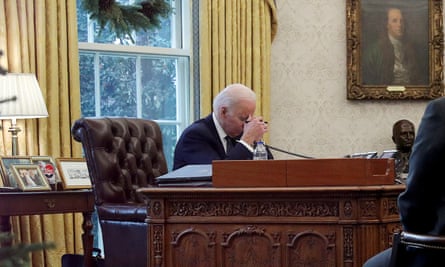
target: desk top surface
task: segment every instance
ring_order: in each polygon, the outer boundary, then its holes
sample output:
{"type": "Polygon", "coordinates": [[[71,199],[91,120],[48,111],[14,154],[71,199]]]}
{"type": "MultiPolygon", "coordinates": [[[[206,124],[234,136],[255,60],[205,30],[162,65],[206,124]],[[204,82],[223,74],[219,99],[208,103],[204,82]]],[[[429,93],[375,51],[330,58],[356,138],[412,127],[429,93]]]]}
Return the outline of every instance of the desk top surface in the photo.
{"type": "Polygon", "coordinates": [[[72,190],[51,191],[30,191],[12,190],[8,190],[2,191],[0,188],[0,197],[5,197],[17,195],[21,196],[30,195],[28,196],[47,195],[45,196],[52,195],[76,195],[74,194],[80,195],[84,195],[93,194],[92,189],[72,190]]]}

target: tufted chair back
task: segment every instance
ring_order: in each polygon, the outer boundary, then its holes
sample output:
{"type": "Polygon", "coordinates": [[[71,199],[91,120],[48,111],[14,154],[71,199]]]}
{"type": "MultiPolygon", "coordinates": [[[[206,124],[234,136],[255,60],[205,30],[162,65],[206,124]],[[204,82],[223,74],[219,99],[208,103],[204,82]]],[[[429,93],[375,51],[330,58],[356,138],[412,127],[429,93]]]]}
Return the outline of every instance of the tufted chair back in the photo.
{"type": "Polygon", "coordinates": [[[127,266],[138,267],[147,266],[148,249],[147,242],[147,225],[145,221],[147,214],[147,201],[143,195],[138,194],[136,190],[141,187],[153,186],[155,178],[163,174],[167,173],[168,169],[163,150],[162,137],[159,125],[155,122],[150,120],[134,118],[82,118],[74,122],[71,132],[74,139],[82,143],[87,164],[93,186],[96,207],[101,227],[104,247],[104,254],[107,267],[127,266]]]}

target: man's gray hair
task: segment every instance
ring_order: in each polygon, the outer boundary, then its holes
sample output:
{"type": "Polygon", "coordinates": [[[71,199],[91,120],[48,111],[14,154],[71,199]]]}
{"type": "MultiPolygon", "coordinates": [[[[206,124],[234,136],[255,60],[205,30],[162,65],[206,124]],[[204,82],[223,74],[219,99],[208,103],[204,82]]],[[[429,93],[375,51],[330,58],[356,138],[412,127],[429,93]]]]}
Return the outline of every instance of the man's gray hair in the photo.
{"type": "Polygon", "coordinates": [[[213,110],[216,111],[222,106],[231,107],[235,105],[238,101],[242,99],[246,99],[256,101],[256,96],[254,92],[248,87],[242,84],[236,83],[238,84],[233,84],[229,85],[225,88],[214,98],[213,105],[213,110]]]}

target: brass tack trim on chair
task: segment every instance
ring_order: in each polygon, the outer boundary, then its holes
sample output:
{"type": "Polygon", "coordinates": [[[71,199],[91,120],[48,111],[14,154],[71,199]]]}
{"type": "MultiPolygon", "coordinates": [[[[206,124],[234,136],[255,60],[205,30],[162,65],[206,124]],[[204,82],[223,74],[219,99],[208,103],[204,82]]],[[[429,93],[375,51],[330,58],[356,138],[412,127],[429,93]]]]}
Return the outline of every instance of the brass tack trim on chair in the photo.
{"type": "Polygon", "coordinates": [[[422,248],[427,248],[445,250],[445,237],[436,236],[419,234],[404,232],[402,232],[400,242],[403,244],[417,247],[422,248]]]}

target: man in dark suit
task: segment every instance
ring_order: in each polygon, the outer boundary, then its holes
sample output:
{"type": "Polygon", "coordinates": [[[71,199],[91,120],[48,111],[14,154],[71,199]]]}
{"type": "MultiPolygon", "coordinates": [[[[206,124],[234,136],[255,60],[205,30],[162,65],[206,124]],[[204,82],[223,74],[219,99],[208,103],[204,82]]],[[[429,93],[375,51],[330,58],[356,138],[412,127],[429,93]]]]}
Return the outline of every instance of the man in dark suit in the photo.
{"type": "MultiPolygon", "coordinates": [[[[209,164],[214,160],[247,160],[252,159],[254,146],[257,141],[261,140],[268,129],[266,124],[261,117],[255,117],[254,114],[256,106],[256,95],[251,89],[241,84],[232,84],[223,89],[215,98],[213,102],[213,112],[206,117],[196,121],[184,130],[176,145],[174,156],[174,163],[173,170],[191,164],[209,164]]],[[[269,158],[272,158],[272,154],[268,151],[269,158]]]]}
{"type": "MultiPolygon", "coordinates": [[[[402,226],[404,230],[414,233],[436,235],[445,235],[445,181],[444,177],[445,173],[444,165],[445,161],[445,98],[443,97],[429,103],[422,118],[412,150],[409,165],[409,172],[405,191],[399,195],[398,203],[402,226]]],[[[404,267],[430,267],[443,266],[443,251],[426,255],[416,251],[412,251],[408,260],[412,264],[404,267]]],[[[381,267],[388,266],[389,260],[391,253],[391,249],[387,249],[368,260],[363,267],[381,267]]]]}

